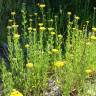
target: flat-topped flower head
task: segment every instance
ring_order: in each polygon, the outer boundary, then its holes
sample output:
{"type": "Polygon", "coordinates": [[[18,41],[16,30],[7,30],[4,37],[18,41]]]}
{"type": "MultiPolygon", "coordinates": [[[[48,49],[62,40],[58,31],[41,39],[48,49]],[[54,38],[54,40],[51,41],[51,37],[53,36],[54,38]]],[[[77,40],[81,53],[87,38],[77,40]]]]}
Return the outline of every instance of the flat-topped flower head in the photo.
{"type": "Polygon", "coordinates": [[[32,22],[32,19],[29,19],[30,22],[32,22]]]}
{"type": "Polygon", "coordinates": [[[52,36],[56,34],[55,32],[52,32],[50,33],[52,36]]]}
{"type": "Polygon", "coordinates": [[[20,25],[13,24],[12,27],[14,28],[18,28],[19,26],[20,25]]]}
{"type": "Polygon", "coordinates": [[[74,32],[75,31],[78,30],[76,28],[72,28],[74,32]]]}
{"type": "Polygon", "coordinates": [[[92,69],[88,69],[84,71],[88,74],[89,74],[93,72],[93,70],[92,69]]]}
{"type": "Polygon", "coordinates": [[[10,96],[22,96],[24,95],[15,89],[11,92],[10,96]]]}
{"type": "Polygon", "coordinates": [[[81,18],[77,16],[73,17],[77,20],[79,20],[81,18]]]}
{"type": "Polygon", "coordinates": [[[55,29],[53,27],[49,27],[48,30],[49,31],[53,31],[55,29]]]}
{"type": "Polygon", "coordinates": [[[29,48],[30,46],[31,45],[27,44],[26,43],[25,48],[29,48]]]}
{"type": "Polygon", "coordinates": [[[89,46],[93,43],[90,42],[86,42],[86,45],[89,46]]]}
{"type": "Polygon", "coordinates": [[[67,12],[67,14],[69,17],[72,13],[71,12],[67,12]]]}
{"type": "Polygon", "coordinates": [[[25,11],[23,10],[20,11],[24,14],[25,14],[25,11]]]}
{"type": "Polygon", "coordinates": [[[52,49],[52,53],[56,54],[60,52],[59,51],[58,49],[52,49]]]}
{"type": "Polygon", "coordinates": [[[47,29],[44,27],[40,27],[40,31],[43,31],[47,29]]]}
{"type": "Polygon", "coordinates": [[[28,31],[32,31],[32,27],[28,27],[28,31]]]}
{"type": "Polygon", "coordinates": [[[93,32],[96,32],[96,28],[94,26],[92,29],[93,32]]]}
{"type": "Polygon", "coordinates": [[[59,33],[58,38],[62,39],[63,36],[60,34],[59,33]]]}
{"type": "Polygon", "coordinates": [[[57,15],[54,16],[56,20],[58,17],[57,15]]]}
{"type": "Polygon", "coordinates": [[[7,26],[7,29],[11,29],[12,27],[11,26],[7,26]]]}
{"type": "Polygon", "coordinates": [[[46,5],[42,3],[43,4],[39,4],[40,9],[41,8],[45,8],[46,6],[46,5]]]}
{"type": "Polygon", "coordinates": [[[89,24],[89,21],[86,21],[87,24],[89,24]]]}
{"type": "Polygon", "coordinates": [[[36,28],[32,28],[34,29],[32,30],[36,32],[36,28]]]}
{"type": "Polygon", "coordinates": [[[19,39],[20,35],[18,34],[14,34],[14,38],[19,39]]]}
{"type": "Polygon", "coordinates": [[[11,11],[11,15],[14,15],[12,16],[16,15],[16,13],[14,10],[12,13],[11,11]]]}
{"type": "Polygon", "coordinates": [[[89,68],[90,69],[86,69],[85,71],[88,76],[91,77],[93,76],[95,71],[93,69],[89,68]]]}
{"type": "Polygon", "coordinates": [[[54,66],[58,68],[60,68],[64,66],[64,61],[56,61],[55,63],[54,61],[54,66]]]}
{"type": "Polygon", "coordinates": [[[35,12],[34,15],[37,16],[39,14],[35,12]]]}
{"type": "Polygon", "coordinates": [[[28,63],[27,62],[26,67],[30,69],[33,68],[33,64],[32,63],[28,63]]]}
{"type": "Polygon", "coordinates": [[[38,24],[40,27],[43,26],[43,23],[38,23],[38,24]]]}
{"type": "Polygon", "coordinates": [[[51,20],[48,20],[48,22],[53,22],[53,19],[49,19],[51,20]]]}
{"type": "Polygon", "coordinates": [[[96,40],[96,35],[95,37],[94,35],[89,38],[92,40],[96,40]]]}
{"type": "Polygon", "coordinates": [[[11,19],[9,19],[8,22],[11,23],[14,21],[11,19]]]}

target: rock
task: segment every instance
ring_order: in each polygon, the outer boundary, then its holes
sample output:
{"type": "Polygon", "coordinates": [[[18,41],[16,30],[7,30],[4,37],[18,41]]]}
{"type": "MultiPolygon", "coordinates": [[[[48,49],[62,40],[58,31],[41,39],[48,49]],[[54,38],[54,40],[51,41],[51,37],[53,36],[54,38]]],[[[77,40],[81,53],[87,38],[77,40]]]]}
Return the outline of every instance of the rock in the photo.
{"type": "Polygon", "coordinates": [[[48,83],[48,87],[46,91],[44,92],[44,96],[62,96],[61,93],[60,89],[56,84],[54,80],[49,80],[48,83]]]}

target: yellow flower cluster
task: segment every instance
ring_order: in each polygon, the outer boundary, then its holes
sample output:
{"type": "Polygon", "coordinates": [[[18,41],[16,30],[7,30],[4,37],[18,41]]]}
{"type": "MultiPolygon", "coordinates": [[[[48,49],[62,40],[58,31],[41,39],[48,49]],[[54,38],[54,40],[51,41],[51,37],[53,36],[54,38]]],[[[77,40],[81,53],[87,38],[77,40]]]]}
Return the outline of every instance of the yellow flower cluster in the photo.
{"type": "Polygon", "coordinates": [[[88,74],[89,74],[93,72],[93,70],[92,69],[88,69],[84,71],[88,74]]]}
{"type": "Polygon", "coordinates": [[[60,35],[59,33],[58,38],[60,38],[61,40],[62,37],[61,33],[60,35]]]}
{"type": "Polygon", "coordinates": [[[13,24],[12,27],[14,28],[18,28],[19,26],[20,25],[13,24]]]}
{"type": "Polygon", "coordinates": [[[52,49],[52,53],[56,54],[60,52],[59,51],[58,49],[52,49]]]}
{"type": "Polygon", "coordinates": [[[85,71],[89,77],[92,77],[94,74],[94,70],[90,68],[90,69],[85,70],[85,71]]]}
{"type": "Polygon", "coordinates": [[[53,31],[55,29],[53,27],[49,27],[48,30],[49,31],[53,31]]]}
{"type": "Polygon", "coordinates": [[[16,12],[11,12],[11,15],[14,15],[12,16],[16,15],[16,12]]]}
{"type": "Polygon", "coordinates": [[[33,27],[33,31],[36,31],[38,29],[34,28],[33,27]]]}
{"type": "Polygon", "coordinates": [[[86,45],[90,46],[91,44],[91,42],[87,42],[86,45]]]}
{"type": "Polygon", "coordinates": [[[73,17],[77,20],[79,20],[81,18],[77,16],[73,17]]]}
{"type": "Polygon", "coordinates": [[[19,39],[20,35],[18,34],[14,34],[14,38],[17,39],[19,39]]]}
{"type": "Polygon", "coordinates": [[[32,63],[28,63],[27,62],[26,67],[30,69],[31,68],[33,68],[33,64],[32,63]]]}
{"type": "Polygon", "coordinates": [[[14,89],[13,92],[11,92],[10,96],[23,96],[23,94],[18,91],[14,89]]]}
{"type": "Polygon", "coordinates": [[[89,21],[86,21],[87,24],[89,24],[89,21]]]}
{"type": "Polygon", "coordinates": [[[55,67],[60,68],[64,66],[64,62],[62,61],[56,61],[54,64],[55,67]]]}
{"type": "Polygon", "coordinates": [[[41,8],[45,8],[47,6],[44,4],[39,4],[40,9],[41,8]]]}
{"type": "Polygon", "coordinates": [[[35,12],[34,15],[37,16],[39,14],[35,12]]]}
{"type": "Polygon", "coordinates": [[[47,28],[44,27],[40,27],[40,30],[43,31],[47,28]]]}
{"type": "Polygon", "coordinates": [[[55,32],[54,32],[49,33],[53,36],[54,34],[55,36],[55,32]]]}
{"type": "Polygon", "coordinates": [[[96,28],[94,26],[92,29],[93,32],[96,32],[96,28]]]}
{"type": "Polygon", "coordinates": [[[43,26],[43,23],[38,23],[38,24],[40,27],[43,26]]]}
{"type": "Polygon", "coordinates": [[[7,26],[7,29],[11,29],[12,27],[11,26],[7,26]]]}
{"type": "Polygon", "coordinates": [[[73,14],[71,12],[67,12],[67,15],[71,16],[69,15],[73,14]]]}
{"type": "Polygon", "coordinates": [[[32,31],[32,27],[28,27],[28,31],[32,31]]]}
{"type": "Polygon", "coordinates": [[[30,47],[28,43],[27,45],[26,43],[25,48],[29,48],[30,47]]]}
{"type": "Polygon", "coordinates": [[[8,22],[11,23],[14,21],[11,19],[9,19],[8,22]]]}
{"type": "Polygon", "coordinates": [[[94,35],[90,37],[91,39],[92,40],[96,40],[96,35],[95,37],[94,35]]]}

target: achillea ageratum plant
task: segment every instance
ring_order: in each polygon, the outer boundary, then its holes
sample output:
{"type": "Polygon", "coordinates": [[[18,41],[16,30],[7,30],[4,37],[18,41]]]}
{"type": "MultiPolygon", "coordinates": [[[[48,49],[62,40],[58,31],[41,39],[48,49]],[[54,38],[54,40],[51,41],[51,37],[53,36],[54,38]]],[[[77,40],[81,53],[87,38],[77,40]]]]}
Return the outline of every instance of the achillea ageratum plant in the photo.
{"type": "MultiPolygon", "coordinates": [[[[62,94],[62,96],[70,96],[70,94],[74,95],[75,96],[75,92],[80,96],[90,96],[84,91],[80,91],[86,89],[87,84],[85,83],[87,76],[90,83],[90,75],[93,81],[94,77],[96,68],[96,38],[95,34],[96,30],[95,25],[89,33],[89,31],[88,27],[90,22],[89,21],[85,21],[85,23],[83,27],[79,26],[80,17],[76,15],[74,17],[72,21],[71,17],[72,13],[71,12],[67,12],[66,30],[65,30],[67,34],[66,39],[61,29],[58,25],[58,20],[60,19],[60,24],[63,18],[62,15],[59,19],[59,14],[53,14],[49,9],[47,13],[45,9],[45,7],[47,7],[44,3],[42,4],[39,3],[38,6],[33,6],[36,8],[38,8],[38,11],[30,13],[28,9],[27,11],[26,4],[24,3],[23,2],[20,15],[21,17],[21,23],[19,24],[18,25],[16,17],[18,14],[14,11],[11,12],[10,17],[8,21],[7,30],[8,34],[7,38],[8,42],[8,48],[9,54],[8,59],[11,67],[9,71],[5,66],[4,60],[2,60],[2,65],[1,63],[0,69],[2,70],[3,90],[3,96],[42,96],[46,93],[48,93],[48,96],[53,93],[56,94],[53,96],[58,96],[58,94],[62,94]],[[50,85],[52,86],[52,90],[50,92],[50,85]],[[50,82],[50,83],[47,81],[53,81],[56,83],[50,82]],[[13,91],[12,92],[13,89],[17,89],[13,91]],[[64,52],[62,51],[65,50],[64,52]]],[[[60,15],[62,12],[61,8],[60,15]]]]}
{"type": "Polygon", "coordinates": [[[13,89],[10,95],[11,96],[23,96],[23,94],[18,91],[14,89],[13,89]]]}

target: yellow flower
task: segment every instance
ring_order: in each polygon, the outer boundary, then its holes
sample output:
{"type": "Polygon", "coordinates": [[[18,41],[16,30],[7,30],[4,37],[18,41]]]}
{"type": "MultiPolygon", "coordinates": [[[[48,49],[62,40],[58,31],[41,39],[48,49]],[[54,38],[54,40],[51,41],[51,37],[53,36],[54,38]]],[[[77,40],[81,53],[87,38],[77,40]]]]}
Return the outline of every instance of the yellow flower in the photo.
{"type": "Polygon", "coordinates": [[[29,19],[30,22],[32,22],[32,19],[29,19]]]}
{"type": "Polygon", "coordinates": [[[44,27],[40,27],[40,30],[43,31],[47,28],[44,27]]]}
{"type": "Polygon", "coordinates": [[[33,31],[36,31],[36,28],[33,28],[33,31]]]}
{"type": "Polygon", "coordinates": [[[11,15],[14,15],[12,16],[16,15],[16,12],[11,12],[11,15]]]}
{"type": "Polygon", "coordinates": [[[48,30],[49,31],[53,31],[55,29],[53,27],[49,27],[48,30]]]}
{"type": "Polygon", "coordinates": [[[91,44],[91,42],[87,42],[86,45],[90,46],[91,44]]]}
{"type": "Polygon", "coordinates": [[[60,38],[61,40],[62,37],[61,33],[60,35],[59,33],[58,38],[60,38]]]}
{"type": "Polygon", "coordinates": [[[85,71],[89,77],[92,77],[94,74],[94,70],[92,69],[89,69],[85,70],[85,71]]]}
{"type": "Polygon", "coordinates": [[[31,63],[27,63],[26,66],[28,68],[33,68],[33,64],[31,63]]]}
{"type": "Polygon", "coordinates": [[[89,69],[85,70],[86,73],[89,74],[93,72],[91,69],[89,69]]]}
{"type": "Polygon", "coordinates": [[[89,24],[89,21],[86,21],[87,24],[89,24]]]}
{"type": "Polygon", "coordinates": [[[82,30],[77,30],[81,33],[82,33],[82,30]]]}
{"type": "Polygon", "coordinates": [[[71,28],[74,30],[76,30],[76,28],[71,28]]]}
{"type": "Polygon", "coordinates": [[[14,21],[11,19],[9,19],[8,22],[11,23],[14,21]]]}
{"type": "Polygon", "coordinates": [[[7,26],[7,29],[11,29],[12,27],[11,26],[7,26]]]}
{"type": "Polygon", "coordinates": [[[30,27],[29,26],[28,31],[32,31],[32,27],[30,27]]]}
{"type": "Polygon", "coordinates": [[[26,12],[23,10],[20,11],[24,14],[26,12]]]}
{"type": "Polygon", "coordinates": [[[29,44],[27,44],[26,43],[25,48],[29,48],[29,44]]]}
{"type": "Polygon", "coordinates": [[[77,16],[73,17],[77,20],[79,20],[81,18],[77,16]]]}
{"type": "Polygon", "coordinates": [[[44,4],[39,4],[40,9],[41,8],[45,8],[46,5],[44,4]]]}
{"type": "Polygon", "coordinates": [[[56,34],[55,32],[51,32],[51,34],[52,36],[56,34]]]}
{"type": "Polygon", "coordinates": [[[24,95],[15,89],[11,92],[10,96],[22,96],[24,95]]]}
{"type": "Polygon", "coordinates": [[[94,35],[90,37],[91,39],[92,40],[96,40],[96,35],[95,37],[94,35]]]}
{"type": "Polygon", "coordinates": [[[37,24],[41,27],[42,25],[43,27],[43,23],[42,23],[37,24]]]}
{"type": "Polygon", "coordinates": [[[71,16],[69,15],[73,14],[71,12],[67,12],[67,15],[71,16]]]}
{"type": "Polygon", "coordinates": [[[96,28],[95,27],[91,29],[93,30],[91,31],[96,32],[96,28]]]}
{"type": "Polygon", "coordinates": [[[37,16],[39,14],[35,12],[34,15],[37,16]]]}
{"type": "Polygon", "coordinates": [[[12,27],[14,28],[18,28],[19,25],[13,24],[12,27]]]}
{"type": "Polygon", "coordinates": [[[19,39],[20,35],[18,34],[14,34],[14,38],[15,38],[19,39]]]}
{"type": "Polygon", "coordinates": [[[54,66],[60,68],[64,66],[64,62],[62,61],[56,61],[55,63],[54,61],[54,66]]]}
{"type": "Polygon", "coordinates": [[[52,49],[52,53],[56,54],[60,52],[59,51],[58,49],[52,49]]]}

